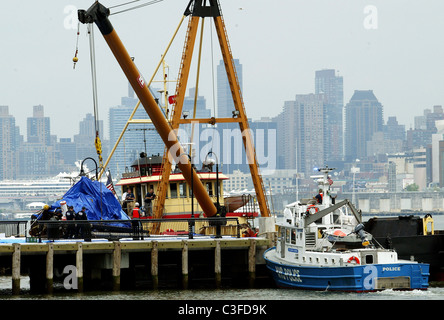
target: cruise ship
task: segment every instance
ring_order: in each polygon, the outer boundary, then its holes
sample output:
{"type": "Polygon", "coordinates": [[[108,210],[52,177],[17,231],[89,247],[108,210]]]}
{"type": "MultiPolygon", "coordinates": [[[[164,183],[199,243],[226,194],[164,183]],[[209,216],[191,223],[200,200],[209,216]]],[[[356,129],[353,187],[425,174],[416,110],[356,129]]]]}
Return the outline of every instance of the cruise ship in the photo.
{"type": "Polygon", "coordinates": [[[36,202],[41,202],[48,203],[53,202],[62,197],[78,179],[78,173],[59,173],[57,176],[45,179],[27,180],[4,180],[0,181],[0,208],[4,209],[19,210],[24,210],[29,209],[29,204],[36,202]]]}

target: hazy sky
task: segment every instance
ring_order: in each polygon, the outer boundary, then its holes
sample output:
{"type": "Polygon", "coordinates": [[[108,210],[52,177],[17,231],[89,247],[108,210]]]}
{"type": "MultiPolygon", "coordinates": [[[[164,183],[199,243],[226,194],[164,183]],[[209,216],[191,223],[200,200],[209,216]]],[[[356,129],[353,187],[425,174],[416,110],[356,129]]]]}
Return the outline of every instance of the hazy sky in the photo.
{"type": "MultiPolygon", "coordinates": [[[[314,92],[314,71],[327,68],[339,70],[344,79],[344,103],[348,102],[355,90],[372,90],[384,107],[384,117],[397,116],[399,122],[409,128],[413,123],[414,116],[422,115],[423,109],[444,103],[444,0],[430,0],[220,0],[233,55],[243,64],[243,95],[248,117],[256,119],[262,116],[275,116],[281,111],[285,101],[294,99],[295,95],[314,92]]],[[[26,134],[26,118],[32,116],[32,106],[42,104],[45,108],[45,115],[51,117],[51,132],[60,138],[71,137],[79,132],[78,122],[93,110],[88,38],[85,25],[80,25],[79,60],[74,70],[72,60],[75,52],[77,25],[71,18],[73,8],[86,9],[94,2],[90,0],[22,0],[19,5],[14,1],[1,2],[2,16],[0,20],[0,105],[8,105],[11,114],[15,117],[22,134],[26,134]]],[[[110,16],[111,22],[145,78],[149,80],[158,62],[182,16],[189,0],[165,0],[159,3],[135,10],[110,16]]],[[[120,97],[127,95],[127,81],[97,28],[95,28],[96,57],[98,85],[99,119],[104,121],[108,131],[108,108],[120,104],[120,97]]],[[[206,18],[200,89],[199,93],[207,98],[207,107],[213,108],[212,69],[216,70],[220,55],[215,32],[211,38],[212,21],[206,18]]],[[[188,20],[185,20],[166,58],[171,81],[176,79],[188,20]]],[[[103,5],[110,7],[129,0],[102,0],[103,5]]],[[[195,71],[197,67],[193,64],[188,86],[195,86],[195,71]]],[[[169,90],[173,94],[175,85],[170,83],[169,90]]],[[[110,10],[115,12],[125,7],[110,10]]]]}

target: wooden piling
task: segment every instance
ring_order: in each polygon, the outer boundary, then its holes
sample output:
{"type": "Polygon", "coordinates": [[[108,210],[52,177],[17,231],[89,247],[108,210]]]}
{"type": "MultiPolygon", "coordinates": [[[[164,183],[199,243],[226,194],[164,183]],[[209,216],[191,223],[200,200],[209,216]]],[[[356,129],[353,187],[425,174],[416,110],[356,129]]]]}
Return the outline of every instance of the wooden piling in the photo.
{"type": "Polygon", "coordinates": [[[21,259],[20,244],[18,243],[13,243],[12,266],[12,294],[15,295],[19,295],[20,293],[20,275],[21,259]]]}
{"type": "Polygon", "coordinates": [[[82,242],[77,242],[76,259],[76,268],[77,284],[77,288],[78,292],[83,292],[83,246],[82,242]]]}
{"type": "Polygon", "coordinates": [[[187,240],[183,240],[182,243],[183,247],[182,248],[182,283],[183,289],[188,289],[189,280],[188,271],[188,242],[187,240]]]}
{"type": "Polygon", "coordinates": [[[248,261],[249,281],[249,286],[254,288],[254,284],[256,275],[256,245],[257,247],[256,239],[250,239],[250,243],[248,255],[248,261]]]}
{"type": "Polygon", "coordinates": [[[151,259],[151,272],[153,285],[153,289],[157,290],[158,288],[158,241],[154,241],[152,242],[151,259]]]}
{"type": "Polygon", "coordinates": [[[54,255],[54,244],[52,243],[48,243],[48,250],[46,256],[46,290],[48,294],[52,294],[53,292],[53,285],[54,255]]]}
{"type": "Polygon", "coordinates": [[[113,260],[113,269],[112,273],[113,277],[113,290],[115,291],[119,291],[120,289],[120,285],[121,281],[120,277],[121,271],[121,245],[120,241],[114,241],[113,260]]]}
{"type": "Polygon", "coordinates": [[[215,280],[216,288],[220,288],[221,286],[221,245],[220,240],[216,240],[215,253],[215,280]]]}

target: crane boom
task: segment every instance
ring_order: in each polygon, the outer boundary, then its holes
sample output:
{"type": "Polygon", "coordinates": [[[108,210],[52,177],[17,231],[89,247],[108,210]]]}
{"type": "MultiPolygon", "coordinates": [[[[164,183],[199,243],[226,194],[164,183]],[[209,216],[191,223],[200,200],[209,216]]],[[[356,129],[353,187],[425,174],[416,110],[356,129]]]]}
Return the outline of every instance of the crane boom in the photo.
{"type": "Polygon", "coordinates": [[[152,121],[156,129],[169,151],[171,158],[175,159],[187,183],[194,185],[194,194],[202,209],[207,216],[211,217],[217,214],[217,210],[206,190],[196,173],[193,169],[182,147],[179,142],[176,134],[167,121],[156,103],[147,86],[143,77],[140,73],[117,34],[108,18],[111,11],[97,1],[87,10],[78,10],[78,16],[80,23],[95,23],[99,29],[138,97],[152,121]]]}

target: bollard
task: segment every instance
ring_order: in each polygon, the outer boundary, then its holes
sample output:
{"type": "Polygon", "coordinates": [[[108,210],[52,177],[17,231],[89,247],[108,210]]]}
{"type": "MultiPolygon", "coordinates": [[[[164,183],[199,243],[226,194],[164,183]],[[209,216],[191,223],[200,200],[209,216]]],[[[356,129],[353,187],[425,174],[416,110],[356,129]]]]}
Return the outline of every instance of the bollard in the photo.
{"type": "Polygon", "coordinates": [[[21,260],[20,245],[19,243],[15,243],[11,246],[13,246],[12,265],[12,295],[16,295],[20,294],[20,270],[21,260]]]}
{"type": "Polygon", "coordinates": [[[183,246],[182,251],[182,281],[183,289],[188,289],[189,280],[188,271],[188,242],[185,240],[182,241],[183,246]]]}
{"type": "Polygon", "coordinates": [[[113,260],[113,269],[112,273],[113,279],[113,289],[114,291],[118,291],[120,290],[120,286],[121,260],[121,246],[120,241],[114,241],[113,260]]]}
{"type": "Polygon", "coordinates": [[[153,284],[153,289],[157,290],[158,288],[158,243],[157,241],[153,241],[152,245],[153,245],[151,253],[151,272],[153,284]]]}
{"type": "Polygon", "coordinates": [[[250,239],[250,243],[248,255],[248,260],[249,280],[249,284],[250,288],[254,287],[255,277],[256,277],[255,273],[256,269],[256,239],[250,239]]]}
{"type": "Polygon", "coordinates": [[[77,242],[76,261],[76,270],[77,282],[77,286],[78,292],[83,292],[83,249],[82,242],[77,242]]]}
{"type": "Polygon", "coordinates": [[[221,287],[221,247],[220,240],[216,240],[215,255],[215,277],[216,287],[219,288],[221,287]]]}
{"type": "Polygon", "coordinates": [[[52,294],[53,292],[53,285],[54,255],[54,244],[52,243],[48,243],[48,251],[46,257],[46,289],[48,294],[52,294]]]}

